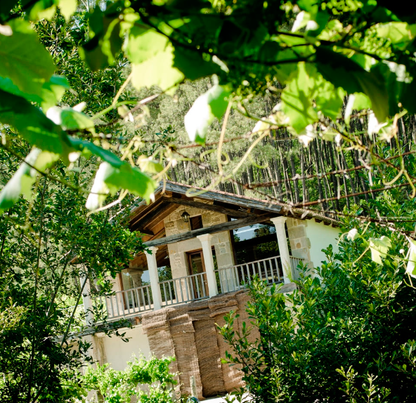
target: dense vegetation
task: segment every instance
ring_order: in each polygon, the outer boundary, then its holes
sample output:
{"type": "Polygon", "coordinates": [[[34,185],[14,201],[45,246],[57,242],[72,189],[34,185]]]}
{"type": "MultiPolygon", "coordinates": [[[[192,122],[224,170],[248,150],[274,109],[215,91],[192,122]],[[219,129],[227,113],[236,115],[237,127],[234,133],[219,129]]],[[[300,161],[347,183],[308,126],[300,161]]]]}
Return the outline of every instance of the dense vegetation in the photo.
{"type": "Polygon", "coordinates": [[[77,313],[87,279],[91,280],[93,295],[109,293],[112,277],[142,248],[140,239],[126,230],[123,221],[135,195],[149,200],[159,179],[167,178],[285,202],[284,210],[303,218],[321,214],[348,219],[349,240],[344,240],[339,254],[319,269],[320,278],[304,277],[294,295],[287,297],[294,307],[289,311],[281,294],[268,295],[260,284],[253,291],[252,315],[262,330],[257,350],[225,331],[228,340],[251,358],[258,353],[265,367],[245,367],[249,390],[260,401],[278,398],[294,401],[336,400],[339,392],[352,401],[414,398],[414,341],[414,289],[407,284],[415,274],[414,218],[412,202],[416,194],[414,164],[415,114],[415,9],[410,4],[403,10],[390,2],[369,0],[327,1],[173,1],[7,0],[0,3],[0,165],[0,230],[0,359],[0,400],[6,402],[42,402],[69,401],[80,394],[78,369],[88,357],[88,344],[79,343],[74,351],[72,330],[84,326],[77,313]]]}
{"type": "MultiPolygon", "coordinates": [[[[245,390],[258,402],[280,401],[285,402],[413,402],[416,396],[415,372],[416,368],[416,290],[409,282],[402,246],[405,239],[403,235],[371,224],[359,235],[352,233],[344,233],[339,244],[339,252],[335,254],[331,247],[327,251],[327,262],[312,272],[306,268],[297,285],[297,289],[291,294],[279,294],[279,287],[268,288],[260,281],[251,286],[250,292],[252,299],[247,308],[252,320],[240,334],[233,326],[234,315],[228,315],[227,324],[220,330],[232,349],[227,356],[228,362],[241,364],[247,384],[245,390]],[[383,254],[382,264],[376,263],[365,252],[380,233],[392,240],[389,254],[383,254]],[[260,330],[260,338],[253,343],[250,333],[253,325],[260,330]]],[[[394,211],[398,215],[409,212],[409,204],[401,205],[392,199],[381,197],[366,206],[386,213],[394,211]]],[[[343,230],[361,226],[358,220],[348,220],[343,230]]]]}

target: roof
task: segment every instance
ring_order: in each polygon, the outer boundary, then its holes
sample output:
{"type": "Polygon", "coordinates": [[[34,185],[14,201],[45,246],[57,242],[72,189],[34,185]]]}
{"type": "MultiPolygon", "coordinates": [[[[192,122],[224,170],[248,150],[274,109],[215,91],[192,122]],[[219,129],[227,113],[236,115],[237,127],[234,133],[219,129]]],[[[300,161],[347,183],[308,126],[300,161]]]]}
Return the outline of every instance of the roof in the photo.
{"type": "Polygon", "coordinates": [[[164,235],[163,220],[181,205],[184,206],[191,206],[218,212],[236,218],[245,218],[262,215],[268,213],[273,216],[277,216],[281,215],[303,219],[307,219],[314,218],[318,221],[322,221],[326,224],[338,225],[337,221],[323,215],[317,214],[312,211],[297,208],[293,208],[289,205],[277,202],[266,200],[261,200],[216,190],[207,190],[203,188],[189,186],[170,181],[166,181],[161,183],[154,193],[155,197],[153,202],[147,205],[144,200],[130,210],[129,226],[131,230],[138,230],[144,234],[144,241],[160,238],[164,235]]]}

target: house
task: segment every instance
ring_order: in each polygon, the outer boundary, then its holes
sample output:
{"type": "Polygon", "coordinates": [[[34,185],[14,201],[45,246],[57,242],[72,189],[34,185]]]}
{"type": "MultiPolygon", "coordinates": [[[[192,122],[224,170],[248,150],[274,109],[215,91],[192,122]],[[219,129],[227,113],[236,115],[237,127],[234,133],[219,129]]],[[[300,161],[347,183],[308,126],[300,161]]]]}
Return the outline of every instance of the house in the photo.
{"type": "MultiPolygon", "coordinates": [[[[147,250],[137,255],[114,282],[114,295],[101,300],[110,321],[125,318],[131,320],[134,328],[125,330],[129,343],[97,333],[91,339],[95,358],[102,363],[109,362],[114,369],[123,369],[133,354],[176,356],[174,371],[180,373],[181,393],[190,393],[190,376],[195,377],[199,398],[227,393],[241,384],[241,374],[236,367],[220,364],[227,347],[215,327],[224,323],[223,315],[231,310],[239,312],[238,327],[247,318],[244,307],[248,299],[246,285],[256,275],[269,283],[283,283],[282,292],[293,291],[292,279],[296,278],[298,263],[316,267],[325,257],[321,250],[332,243],[335,248],[339,230],[333,225],[337,222],[326,217],[300,219],[296,213],[280,204],[217,191],[206,191],[171,182],[167,182],[155,191],[155,200],[150,204],[141,203],[132,210],[130,216],[130,230],[141,232],[147,250]]],[[[89,307],[90,302],[86,294],[83,301],[89,307]]]]}

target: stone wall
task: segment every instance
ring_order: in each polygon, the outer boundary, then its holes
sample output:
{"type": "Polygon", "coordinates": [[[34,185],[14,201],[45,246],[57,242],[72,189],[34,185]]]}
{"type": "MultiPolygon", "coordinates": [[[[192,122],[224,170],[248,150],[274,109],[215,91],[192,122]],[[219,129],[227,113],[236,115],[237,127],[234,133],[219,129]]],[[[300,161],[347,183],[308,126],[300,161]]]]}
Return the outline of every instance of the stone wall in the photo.
{"type": "MultiPolygon", "coordinates": [[[[188,206],[184,207],[182,206],[169,215],[164,221],[166,236],[174,235],[190,231],[190,223],[185,223],[180,215],[186,210],[192,217],[200,215],[202,218],[203,227],[208,227],[226,222],[228,219],[226,215],[215,212],[188,206]]],[[[187,270],[186,252],[197,250],[202,248],[201,242],[196,238],[168,245],[169,255],[173,278],[183,277],[188,275],[187,270]]],[[[230,267],[234,265],[234,257],[232,252],[231,241],[229,231],[213,234],[211,241],[212,246],[215,248],[215,252],[218,268],[230,267]]],[[[198,199],[199,202],[210,203],[206,200],[198,199]]]]}
{"type": "MultiPolygon", "coordinates": [[[[177,307],[169,307],[153,312],[145,313],[142,318],[143,330],[147,335],[151,351],[158,357],[167,356],[175,356],[176,360],[172,368],[172,372],[179,372],[180,394],[191,394],[190,377],[194,375],[199,399],[219,395],[232,391],[242,385],[242,372],[236,367],[221,363],[221,358],[225,358],[225,352],[229,347],[218,332],[217,325],[224,325],[224,315],[232,310],[239,313],[240,317],[235,320],[235,324],[241,331],[243,322],[250,322],[244,307],[249,299],[246,291],[239,291],[214,297],[208,300],[200,301],[177,307]]],[[[255,328],[251,335],[253,342],[258,336],[258,332],[255,328]]]]}

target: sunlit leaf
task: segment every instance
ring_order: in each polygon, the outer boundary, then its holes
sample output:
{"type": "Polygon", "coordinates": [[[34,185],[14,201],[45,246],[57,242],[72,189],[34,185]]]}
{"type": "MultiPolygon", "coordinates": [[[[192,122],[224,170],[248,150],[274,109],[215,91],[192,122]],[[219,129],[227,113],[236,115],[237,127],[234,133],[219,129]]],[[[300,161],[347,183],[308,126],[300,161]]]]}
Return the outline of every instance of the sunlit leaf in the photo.
{"type": "MultiPolygon", "coordinates": [[[[0,78],[8,79],[21,91],[25,93],[42,97],[42,92],[43,84],[49,80],[54,72],[55,68],[51,57],[49,54],[39,42],[36,34],[28,22],[18,19],[14,19],[9,23],[13,33],[11,36],[0,35],[0,56],[1,60],[0,67],[0,78]]],[[[1,88],[6,90],[8,88],[1,88]]]]}
{"type": "Polygon", "coordinates": [[[359,65],[350,59],[321,45],[317,50],[316,55],[318,61],[317,65],[318,71],[322,74],[324,78],[330,82],[336,87],[342,87],[348,94],[359,93],[364,93],[370,98],[372,105],[371,107],[376,115],[379,121],[384,121],[389,115],[389,96],[384,82],[380,80],[379,74],[370,73],[365,70],[359,65]]]}
{"type": "Polygon", "coordinates": [[[226,87],[216,84],[204,94],[197,98],[193,105],[186,115],[184,120],[185,124],[185,128],[191,141],[194,141],[200,144],[204,144],[205,142],[207,132],[210,125],[215,118],[221,119],[227,107],[228,102],[227,99],[231,91],[226,87]]]}
{"type": "Polygon", "coordinates": [[[69,83],[66,78],[61,76],[53,75],[49,81],[43,84],[42,91],[42,97],[41,106],[44,111],[46,111],[51,107],[55,105],[60,101],[64,94],[66,90],[70,89],[69,83]]]}
{"type": "Polygon", "coordinates": [[[408,265],[407,263],[406,271],[409,275],[416,278],[416,241],[412,240],[413,239],[408,238],[409,242],[408,265]]]}
{"type": "Polygon", "coordinates": [[[102,206],[108,194],[114,195],[119,189],[125,189],[147,200],[149,200],[156,187],[156,183],[150,178],[141,172],[136,168],[131,167],[127,162],[123,162],[120,168],[116,168],[108,163],[106,162],[102,162],[96,174],[90,195],[89,195],[86,203],[86,207],[91,210],[95,210],[102,206]]]}
{"type": "Polygon", "coordinates": [[[315,70],[312,67],[302,62],[298,64],[298,68],[296,72],[285,89],[282,94],[283,108],[284,113],[289,117],[291,126],[294,128],[297,133],[301,133],[307,126],[317,121],[318,117],[317,111],[312,107],[312,100],[317,88],[317,83],[318,77],[315,70]]]}
{"type": "Polygon", "coordinates": [[[78,4],[77,5],[77,0],[58,0],[58,6],[60,9],[61,13],[64,17],[66,21],[68,21],[72,15],[76,12],[78,4]]]}
{"type": "Polygon", "coordinates": [[[159,86],[162,90],[166,90],[170,88],[181,81],[185,78],[184,74],[179,70],[173,66],[174,60],[174,48],[169,42],[164,49],[148,59],[138,64],[132,63],[132,83],[136,89],[140,89],[143,87],[149,87],[153,85],[159,86]]]}
{"type": "Polygon", "coordinates": [[[380,237],[382,238],[370,238],[369,240],[370,244],[369,245],[371,252],[371,257],[373,261],[379,264],[383,264],[382,259],[384,259],[387,255],[387,253],[391,246],[391,241],[388,237],[384,236],[380,237]]]}
{"type": "Polygon", "coordinates": [[[416,35],[416,24],[408,24],[404,22],[388,22],[390,23],[379,24],[374,28],[376,28],[377,36],[383,38],[390,40],[394,47],[403,50],[415,39],[416,35]]]}
{"type": "Polygon", "coordinates": [[[4,124],[8,124],[17,129],[21,136],[25,138],[29,143],[38,147],[43,150],[52,152],[56,154],[63,154],[67,146],[67,135],[62,131],[61,127],[55,124],[49,119],[37,108],[23,98],[10,94],[0,90],[0,122],[4,124]]]}
{"type": "Polygon", "coordinates": [[[39,148],[34,148],[25,159],[26,163],[24,161],[13,176],[0,192],[0,212],[7,210],[15,204],[19,199],[21,194],[28,199],[30,199],[32,194],[32,186],[35,181],[39,171],[43,172],[50,167],[59,159],[59,155],[38,149],[39,148]]]}

